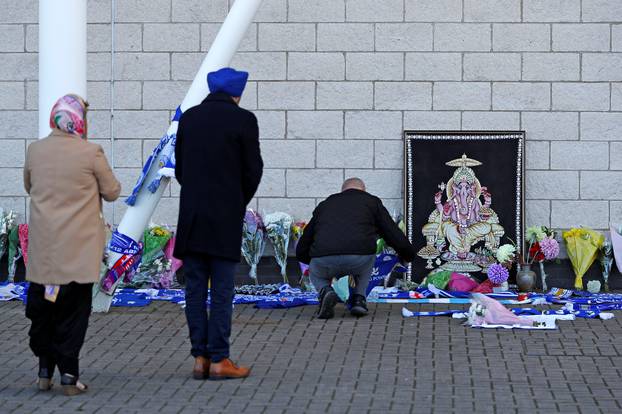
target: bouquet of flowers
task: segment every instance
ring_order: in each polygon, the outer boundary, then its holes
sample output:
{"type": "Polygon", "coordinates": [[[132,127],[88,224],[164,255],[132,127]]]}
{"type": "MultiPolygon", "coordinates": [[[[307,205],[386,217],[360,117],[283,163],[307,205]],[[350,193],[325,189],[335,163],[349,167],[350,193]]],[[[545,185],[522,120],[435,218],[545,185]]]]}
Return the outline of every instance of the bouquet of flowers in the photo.
{"type": "Polygon", "coordinates": [[[622,272],[622,225],[611,224],[610,229],[610,234],[614,258],[619,271],[622,272]]]}
{"type": "Polygon", "coordinates": [[[587,228],[573,228],[568,231],[563,233],[563,238],[566,244],[567,252],[576,276],[575,281],[575,289],[579,290],[583,290],[583,276],[596,259],[600,248],[602,247],[604,240],[603,234],[587,228]]]}
{"type": "Polygon", "coordinates": [[[250,272],[249,277],[254,280],[255,284],[258,284],[257,271],[257,266],[263,254],[265,246],[265,238],[263,221],[260,215],[254,211],[249,209],[246,213],[243,224],[243,230],[241,251],[243,256],[250,267],[250,272]]]}
{"type": "MultiPolygon", "coordinates": [[[[166,288],[169,286],[164,286],[162,282],[166,274],[171,271],[172,267],[171,261],[165,257],[164,253],[161,250],[156,257],[152,257],[151,260],[141,263],[138,268],[135,274],[132,276],[130,286],[140,287],[166,288]]],[[[168,284],[166,281],[164,284],[168,284]]]]}
{"type": "Polygon", "coordinates": [[[559,244],[555,238],[555,232],[552,230],[544,226],[532,226],[527,229],[526,240],[529,244],[529,248],[527,258],[527,264],[531,264],[535,262],[539,263],[543,290],[547,291],[546,278],[546,274],[544,270],[544,262],[556,259],[559,254],[560,250],[559,244]]]}
{"type": "Polygon", "coordinates": [[[8,244],[8,237],[10,232],[15,225],[16,219],[16,215],[13,211],[9,211],[5,212],[1,207],[0,210],[0,260],[6,252],[8,244]]]}
{"type": "Polygon", "coordinates": [[[160,287],[162,278],[168,277],[166,273],[170,271],[171,267],[171,261],[165,257],[164,248],[172,237],[172,232],[165,227],[152,224],[151,223],[144,233],[142,247],[142,254],[138,265],[135,272],[130,271],[125,273],[124,282],[128,285],[138,287],[160,287]]]}
{"type": "Polygon", "coordinates": [[[27,262],[28,232],[28,224],[20,224],[16,226],[13,225],[7,237],[8,243],[8,282],[13,282],[14,280],[18,261],[23,258],[25,266],[27,262]]]}
{"type": "Polygon", "coordinates": [[[17,263],[22,256],[22,250],[19,245],[19,237],[18,226],[13,226],[8,235],[8,282],[13,282],[17,266],[17,263]]]}
{"type": "Polygon", "coordinates": [[[604,283],[604,289],[607,293],[609,290],[609,286],[608,281],[612,266],[613,262],[613,245],[611,240],[605,239],[602,246],[600,250],[600,262],[602,270],[603,277],[604,283]]]}
{"type": "Polygon", "coordinates": [[[286,274],[287,256],[290,234],[292,223],[293,221],[291,216],[285,213],[278,212],[266,215],[265,220],[266,233],[274,248],[275,258],[280,267],[284,283],[289,284],[289,282],[286,274]]]}
{"type": "Polygon", "coordinates": [[[23,260],[25,265],[27,264],[28,260],[28,224],[18,224],[18,235],[20,247],[22,251],[23,260]]]}
{"type": "Polygon", "coordinates": [[[183,264],[182,260],[175,258],[173,255],[176,237],[172,237],[165,246],[164,251],[164,255],[165,259],[169,261],[170,265],[169,265],[167,270],[161,275],[158,285],[159,287],[167,289],[172,287],[176,285],[176,281],[175,276],[177,271],[183,264]]]}
{"type": "Polygon", "coordinates": [[[151,224],[144,233],[143,251],[142,262],[144,263],[148,263],[155,259],[155,257],[160,255],[166,245],[172,236],[172,232],[162,226],[151,224]]]}
{"type": "MultiPolygon", "coordinates": [[[[302,290],[311,291],[316,290],[310,281],[309,276],[309,266],[303,263],[299,263],[300,269],[301,271],[300,286],[302,290]]],[[[300,221],[292,224],[291,234],[294,242],[294,246],[297,246],[298,242],[302,235],[307,224],[308,223],[300,221]]]]}

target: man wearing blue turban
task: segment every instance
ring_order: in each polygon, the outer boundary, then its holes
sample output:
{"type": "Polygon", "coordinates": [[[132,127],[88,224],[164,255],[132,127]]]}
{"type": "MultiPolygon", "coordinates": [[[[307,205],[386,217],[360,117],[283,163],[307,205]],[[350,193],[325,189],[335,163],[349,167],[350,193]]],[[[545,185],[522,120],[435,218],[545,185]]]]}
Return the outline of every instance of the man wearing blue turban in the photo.
{"type": "Polygon", "coordinates": [[[195,358],[193,377],[197,379],[213,379],[242,378],[249,375],[251,369],[235,365],[229,358],[229,341],[231,326],[235,268],[240,259],[243,220],[247,206],[256,192],[262,175],[263,165],[260,153],[258,124],[254,114],[238,106],[248,78],[248,73],[225,68],[208,74],[207,79],[210,93],[202,103],[185,111],[179,122],[175,151],[176,163],[175,174],[181,188],[177,235],[174,256],[184,260],[186,287],[186,315],[190,333],[191,353],[195,358]],[[210,313],[208,318],[206,306],[208,286],[210,286],[210,313]]]}

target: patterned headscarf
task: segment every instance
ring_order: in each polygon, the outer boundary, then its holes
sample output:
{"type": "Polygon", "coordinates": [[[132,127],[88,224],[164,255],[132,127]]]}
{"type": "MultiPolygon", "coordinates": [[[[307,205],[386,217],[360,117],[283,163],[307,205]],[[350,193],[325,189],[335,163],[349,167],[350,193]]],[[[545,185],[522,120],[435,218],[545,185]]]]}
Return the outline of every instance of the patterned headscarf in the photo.
{"type": "Polygon", "coordinates": [[[76,95],[69,94],[62,97],[58,100],[52,108],[50,118],[50,127],[53,129],[58,129],[67,133],[76,135],[86,140],[86,107],[87,105],[83,99],[76,95]]]}

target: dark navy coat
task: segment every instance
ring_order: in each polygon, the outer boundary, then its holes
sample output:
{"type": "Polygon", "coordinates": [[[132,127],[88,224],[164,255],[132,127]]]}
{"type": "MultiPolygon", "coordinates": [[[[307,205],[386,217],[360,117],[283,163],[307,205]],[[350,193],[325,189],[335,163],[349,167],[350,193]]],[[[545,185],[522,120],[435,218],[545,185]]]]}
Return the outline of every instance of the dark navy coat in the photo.
{"type": "Polygon", "coordinates": [[[180,203],[176,242],[174,256],[181,259],[189,252],[203,253],[239,262],[240,256],[243,220],[247,204],[251,201],[258,187],[262,175],[263,163],[260,152],[258,125],[254,114],[238,106],[228,95],[217,93],[208,96],[201,104],[186,111],[180,119],[176,140],[175,154],[176,160],[175,175],[181,186],[180,203]]]}

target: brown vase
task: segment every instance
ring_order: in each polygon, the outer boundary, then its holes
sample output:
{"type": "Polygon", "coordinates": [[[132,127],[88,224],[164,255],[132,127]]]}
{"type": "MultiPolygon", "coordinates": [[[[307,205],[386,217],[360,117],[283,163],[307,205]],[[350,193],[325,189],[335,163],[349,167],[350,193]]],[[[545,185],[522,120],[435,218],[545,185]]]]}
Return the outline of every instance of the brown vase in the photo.
{"type": "Polygon", "coordinates": [[[531,264],[524,264],[519,267],[516,278],[519,291],[524,292],[528,292],[533,290],[535,286],[536,280],[536,276],[535,272],[531,270],[531,264]]]}

